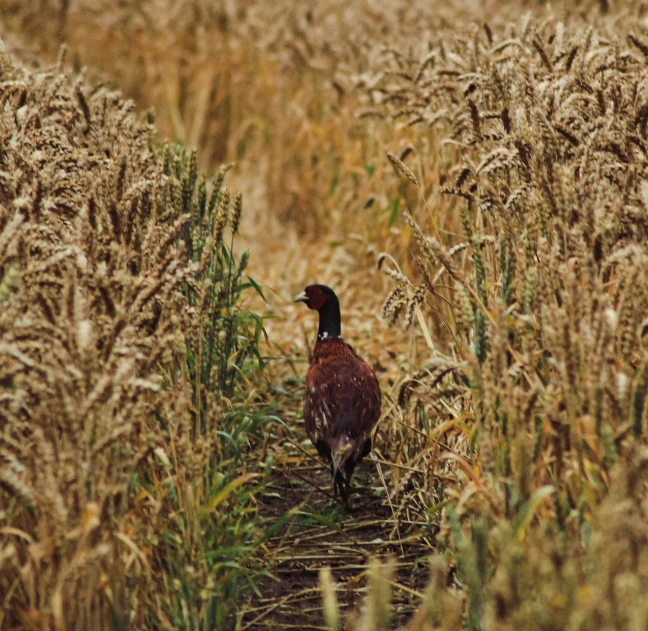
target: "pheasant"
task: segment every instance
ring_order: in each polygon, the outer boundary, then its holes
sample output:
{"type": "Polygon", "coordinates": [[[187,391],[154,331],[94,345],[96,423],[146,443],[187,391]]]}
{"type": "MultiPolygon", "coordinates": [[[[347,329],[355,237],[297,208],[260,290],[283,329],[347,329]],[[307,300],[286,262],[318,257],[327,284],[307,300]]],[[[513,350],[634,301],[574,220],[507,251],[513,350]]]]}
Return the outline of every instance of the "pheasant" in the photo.
{"type": "Polygon", "coordinates": [[[311,285],[295,297],[295,302],[302,302],[319,313],[319,329],[311,363],[306,379],[306,386],[304,398],[304,415],[306,432],[322,458],[330,463],[334,496],[339,492],[345,506],[349,506],[348,499],[351,478],[356,466],[371,450],[371,434],[379,419],[381,406],[381,392],[374,371],[342,338],[339,300],[333,290],[323,285],[311,285]]]}

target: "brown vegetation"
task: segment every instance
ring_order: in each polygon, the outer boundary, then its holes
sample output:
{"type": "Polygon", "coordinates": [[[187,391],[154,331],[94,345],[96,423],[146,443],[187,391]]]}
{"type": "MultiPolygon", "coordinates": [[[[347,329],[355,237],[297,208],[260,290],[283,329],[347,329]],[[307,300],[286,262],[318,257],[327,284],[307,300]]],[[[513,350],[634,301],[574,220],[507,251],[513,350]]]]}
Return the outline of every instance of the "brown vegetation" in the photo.
{"type": "MultiPolygon", "coordinates": [[[[73,58],[115,79],[142,107],[155,106],[162,131],[196,146],[203,165],[236,158],[234,176],[255,204],[242,231],[277,318],[266,325],[275,353],[266,373],[272,387],[255,380],[254,389],[275,400],[296,432],[269,427],[261,454],[273,459],[275,472],[305,459],[293,441],[304,432],[281,392],[306,372],[293,362],[306,356],[308,342],[294,332],[307,318],[285,302],[298,288],[315,280],[331,285],[350,302],[345,328],[375,366],[388,400],[376,443],[390,496],[386,500],[392,518],[382,537],[395,545],[414,537],[420,557],[434,552],[426,594],[401,584],[421,606],[411,628],[641,628],[645,626],[648,579],[646,355],[648,184],[645,180],[648,109],[645,74],[648,40],[642,3],[567,3],[554,11],[508,3],[439,7],[423,2],[363,3],[247,2],[232,8],[184,0],[160,10],[158,2],[122,3],[119,12],[98,2],[51,4],[66,9],[45,25],[19,3],[8,7],[7,24],[51,55],[62,24],[73,58]],[[387,322],[404,322],[389,329],[375,318],[381,307],[387,322]],[[377,260],[384,275],[370,273],[377,260]]],[[[369,572],[367,604],[347,628],[387,629],[389,586],[397,576],[375,565],[369,572]]],[[[322,577],[328,627],[337,629],[342,591],[334,573],[322,577]]],[[[67,289],[73,307],[60,306],[62,331],[75,340],[74,291],[67,289]]],[[[166,406],[164,390],[137,400],[139,405],[166,406]]],[[[112,195],[119,177],[119,161],[105,174],[112,195]]],[[[84,130],[85,113],[77,93],[75,122],[84,130]]],[[[156,277],[156,257],[146,257],[145,278],[156,277]]],[[[27,210],[35,197],[28,187],[18,197],[27,210]]],[[[279,544],[264,553],[263,562],[270,564],[279,544]]]]}
{"type": "Polygon", "coordinates": [[[168,150],[160,158],[152,147],[151,129],[139,122],[132,105],[107,90],[95,90],[61,73],[61,65],[45,72],[30,72],[1,51],[0,308],[0,583],[2,628],[85,629],[176,626],[179,620],[209,628],[227,614],[227,599],[238,581],[238,572],[228,565],[228,554],[239,559],[250,554],[254,523],[244,528],[247,498],[235,490],[252,475],[240,470],[238,479],[223,461],[237,457],[245,430],[229,407],[241,371],[256,345],[254,319],[237,308],[245,256],[238,263],[223,242],[227,221],[235,233],[241,210],[240,196],[232,204],[221,172],[208,193],[204,182],[198,185],[196,157],[168,150]],[[215,558],[209,556],[218,545],[231,551],[215,558]]]}
{"type": "Polygon", "coordinates": [[[645,91],[645,45],[641,35],[610,21],[599,26],[525,18],[504,28],[472,27],[471,38],[450,32],[420,58],[395,55],[382,76],[381,112],[394,119],[406,116],[412,125],[440,127],[459,153],[440,192],[455,197],[462,235],[443,236],[414,170],[390,156],[410,194],[410,213],[404,215],[415,239],[416,282],[385,262],[382,269],[397,282],[384,303],[383,314],[396,320],[401,312],[408,327],[416,308],[428,309],[445,335],[436,337],[431,356],[401,389],[400,400],[413,422],[408,441],[398,431],[404,459],[426,470],[414,492],[401,493],[401,505],[428,515],[446,504],[439,541],[454,547],[468,599],[467,623],[470,628],[628,628],[646,617],[646,527],[647,417],[645,402],[648,358],[645,347],[647,294],[645,277],[648,205],[645,180],[648,107],[645,91]],[[448,464],[462,468],[459,484],[441,485],[434,479],[448,464]],[[454,436],[461,446],[444,447],[440,439],[454,436]],[[429,224],[433,235],[424,234],[414,216],[429,224]],[[604,549],[615,550],[610,564],[604,549]]]}

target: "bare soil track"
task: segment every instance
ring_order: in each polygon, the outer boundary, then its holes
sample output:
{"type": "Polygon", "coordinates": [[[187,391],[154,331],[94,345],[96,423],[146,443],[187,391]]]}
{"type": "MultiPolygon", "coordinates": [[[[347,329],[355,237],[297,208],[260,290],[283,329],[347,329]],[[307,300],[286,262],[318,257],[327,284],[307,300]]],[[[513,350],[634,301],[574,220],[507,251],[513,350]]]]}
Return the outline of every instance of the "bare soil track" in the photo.
{"type": "MultiPolygon", "coordinates": [[[[337,589],[337,597],[343,617],[359,605],[366,581],[366,572],[370,556],[393,557],[396,561],[394,580],[398,585],[393,592],[394,626],[399,626],[408,620],[416,605],[415,591],[421,591],[428,579],[427,558],[429,549],[422,540],[424,535],[418,526],[399,523],[400,530],[395,529],[392,510],[376,464],[368,458],[358,468],[352,483],[353,489],[351,510],[345,510],[339,502],[333,499],[329,468],[315,459],[314,449],[307,455],[302,450],[307,444],[296,444],[291,452],[287,447],[284,462],[273,469],[263,494],[259,496],[261,516],[271,525],[291,510],[293,515],[268,542],[265,554],[260,560],[269,573],[258,585],[261,596],[254,596],[239,613],[237,630],[280,629],[325,629],[319,581],[320,568],[330,566],[337,589]]],[[[290,400],[293,435],[288,442],[305,435],[298,408],[302,404],[297,395],[290,400]]],[[[383,476],[389,475],[383,466],[383,476]]]]}

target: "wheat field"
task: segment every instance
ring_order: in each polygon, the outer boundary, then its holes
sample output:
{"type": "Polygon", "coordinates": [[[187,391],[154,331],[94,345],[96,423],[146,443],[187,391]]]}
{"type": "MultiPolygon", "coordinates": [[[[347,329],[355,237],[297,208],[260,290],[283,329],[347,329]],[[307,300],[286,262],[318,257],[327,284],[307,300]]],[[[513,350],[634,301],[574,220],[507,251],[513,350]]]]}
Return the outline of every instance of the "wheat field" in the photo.
{"type": "Polygon", "coordinates": [[[468,1],[440,7],[419,0],[270,2],[45,0],[37,5],[5,0],[2,27],[0,154],[0,628],[13,629],[485,629],[646,629],[648,625],[648,283],[648,5],[638,0],[558,3],[468,1]],[[372,460],[364,465],[360,482],[369,496],[348,516],[327,498],[320,466],[303,432],[300,396],[317,322],[290,298],[314,280],[333,286],[341,299],[344,334],[376,370],[385,400],[372,460]]]}

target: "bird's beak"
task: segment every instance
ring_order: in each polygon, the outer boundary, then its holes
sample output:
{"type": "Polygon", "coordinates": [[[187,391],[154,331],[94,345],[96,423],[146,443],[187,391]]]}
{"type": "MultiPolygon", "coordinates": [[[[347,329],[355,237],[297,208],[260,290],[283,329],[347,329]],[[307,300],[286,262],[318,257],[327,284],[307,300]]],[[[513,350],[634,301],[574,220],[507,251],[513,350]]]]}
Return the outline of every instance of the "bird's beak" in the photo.
{"type": "Polygon", "coordinates": [[[303,302],[308,303],[309,299],[305,291],[304,291],[294,297],[294,302],[303,302]]]}

